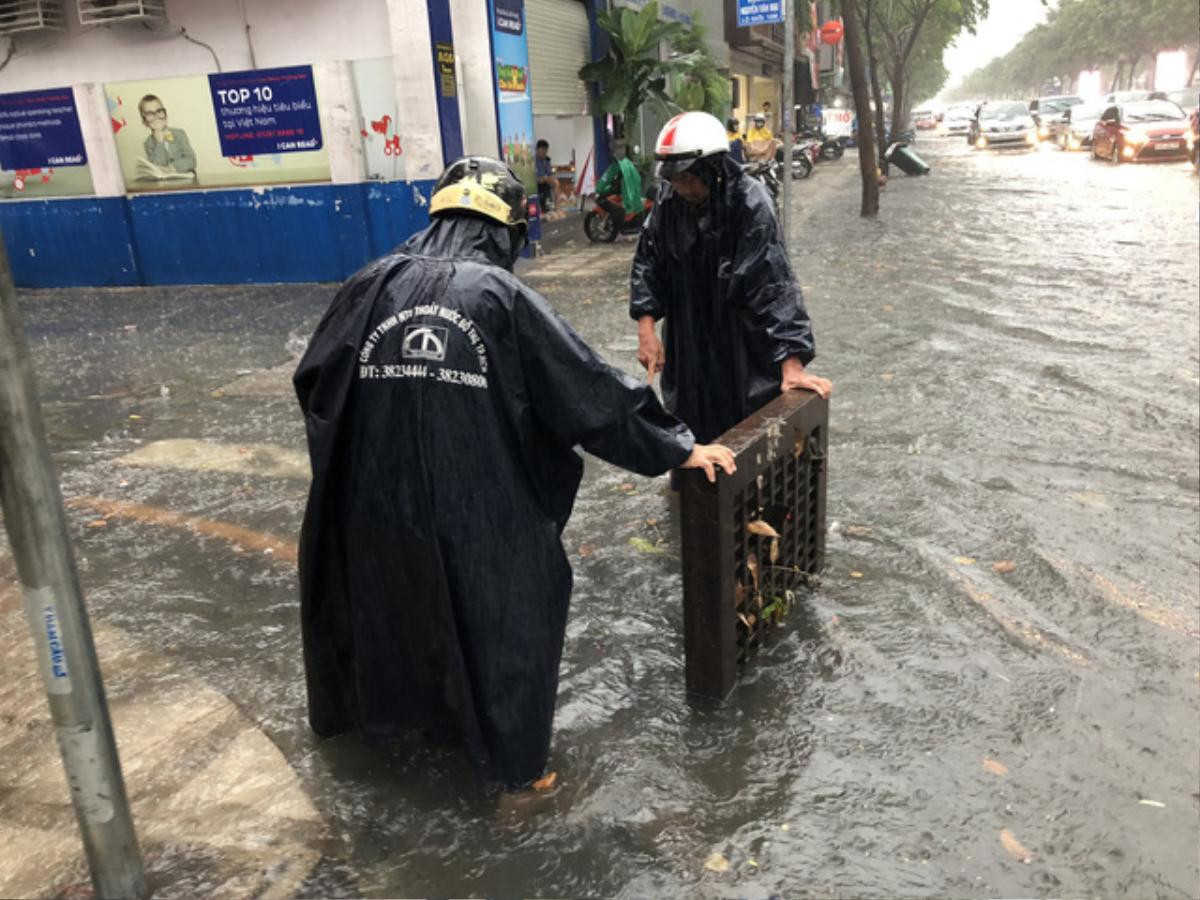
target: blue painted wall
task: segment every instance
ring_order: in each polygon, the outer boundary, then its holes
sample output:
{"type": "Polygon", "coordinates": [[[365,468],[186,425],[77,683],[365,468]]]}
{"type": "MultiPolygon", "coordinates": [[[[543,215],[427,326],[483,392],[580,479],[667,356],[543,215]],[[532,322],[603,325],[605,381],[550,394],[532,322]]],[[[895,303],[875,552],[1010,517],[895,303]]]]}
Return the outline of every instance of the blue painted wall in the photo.
{"type": "Polygon", "coordinates": [[[36,287],[324,281],[341,281],[370,260],[389,251],[427,223],[427,205],[433,181],[300,186],[151,194],[126,197],[0,202],[0,222],[17,286],[36,287]]]}

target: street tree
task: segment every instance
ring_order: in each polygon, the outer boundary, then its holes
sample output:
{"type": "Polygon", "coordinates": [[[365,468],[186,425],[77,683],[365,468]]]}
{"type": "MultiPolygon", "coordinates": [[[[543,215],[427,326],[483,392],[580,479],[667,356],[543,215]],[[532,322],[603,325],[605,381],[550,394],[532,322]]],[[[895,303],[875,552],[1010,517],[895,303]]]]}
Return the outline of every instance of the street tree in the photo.
{"type": "Polygon", "coordinates": [[[912,104],[912,77],[915,64],[919,61],[926,67],[922,74],[923,79],[928,79],[931,64],[936,75],[935,57],[939,61],[946,47],[963,30],[973,31],[977,23],[988,16],[989,0],[868,0],[871,4],[871,45],[878,55],[872,66],[882,67],[887,76],[892,96],[892,133],[897,134],[908,127],[912,104]]]}
{"type": "Polygon", "coordinates": [[[871,120],[863,35],[858,0],[841,0],[844,24],[844,37],[852,89],[859,126],[857,140],[862,187],[861,216],[870,218],[877,217],[879,209],[879,186],[876,168],[876,156],[875,141],[869,124],[871,120]]]}
{"type": "Polygon", "coordinates": [[[691,60],[687,68],[675,77],[673,102],[686,111],[704,110],[724,121],[732,102],[732,88],[728,73],[719,67],[709,48],[707,39],[708,29],[703,23],[700,12],[695,12],[691,29],[683,29],[671,42],[672,50],[676,57],[691,60]]]}
{"type": "Polygon", "coordinates": [[[1064,0],[1047,15],[1046,22],[1030,30],[1010,52],[971,73],[951,96],[962,98],[979,96],[1002,97],[1036,95],[1046,83],[1071,85],[1080,71],[1098,69],[1104,72],[1109,91],[1132,86],[1142,78],[1152,85],[1155,61],[1160,50],[1187,49],[1193,58],[1188,84],[1195,83],[1197,58],[1200,54],[1200,22],[1197,18],[1196,0],[1064,0]]]}
{"type": "Polygon", "coordinates": [[[679,53],[666,60],[660,59],[660,44],[681,40],[685,28],[678,22],[660,22],[658,2],[651,0],[639,11],[620,6],[597,16],[597,22],[607,39],[607,52],[603,57],[584,66],[578,72],[580,79],[600,85],[597,100],[601,110],[614,116],[616,137],[637,134],[637,124],[641,109],[649,101],[659,102],[668,110],[678,108],[667,93],[671,75],[689,73],[699,61],[696,53],[679,53]]]}

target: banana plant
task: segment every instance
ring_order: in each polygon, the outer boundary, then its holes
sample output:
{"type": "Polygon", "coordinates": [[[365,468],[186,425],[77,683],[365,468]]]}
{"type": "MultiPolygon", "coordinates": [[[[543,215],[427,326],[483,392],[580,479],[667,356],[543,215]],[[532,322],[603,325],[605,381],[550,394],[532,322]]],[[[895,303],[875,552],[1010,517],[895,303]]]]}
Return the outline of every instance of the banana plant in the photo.
{"type": "Polygon", "coordinates": [[[698,62],[698,55],[693,53],[677,54],[666,60],[660,59],[660,44],[677,40],[685,29],[680,23],[659,21],[659,8],[656,0],[651,0],[639,11],[620,6],[597,16],[597,22],[608,38],[608,50],[605,56],[582,67],[578,73],[581,80],[599,83],[598,103],[601,110],[619,119],[617,136],[635,134],[640,110],[646,102],[653,100],[672,111],[679,108],[667,94],[668,80],[673,74],[686,72],[698,62]]]}

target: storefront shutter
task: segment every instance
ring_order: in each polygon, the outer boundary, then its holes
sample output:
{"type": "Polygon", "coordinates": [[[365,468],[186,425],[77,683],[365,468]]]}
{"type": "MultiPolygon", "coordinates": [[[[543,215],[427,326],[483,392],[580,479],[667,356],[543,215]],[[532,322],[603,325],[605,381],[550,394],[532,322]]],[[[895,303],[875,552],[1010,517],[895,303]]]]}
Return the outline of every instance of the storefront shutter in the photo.
{"type": "Polygon", "coordinates": [[[528,31],[533,109],[535,115],[579,116],[586,113],[587,95],[585,83],[578,79],[578,69],[590,61],[590,46],[587,14],[583,3],[578,0],[526,0],[526,20],[528,31]]]}

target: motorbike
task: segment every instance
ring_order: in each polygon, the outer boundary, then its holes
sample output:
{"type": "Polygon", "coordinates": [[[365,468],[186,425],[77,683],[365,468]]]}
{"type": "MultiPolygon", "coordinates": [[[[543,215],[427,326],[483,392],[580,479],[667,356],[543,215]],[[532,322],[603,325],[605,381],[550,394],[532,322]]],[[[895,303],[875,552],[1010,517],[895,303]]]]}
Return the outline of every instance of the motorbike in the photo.
{"type": "Polygon", "coordinates": [[[809,126],[801,130],[798,134],[798,138],[819,141],[820,154],[818,158],[829,161],[840,159],[843,155],[845,148],[841,140],[837,138],[831,138],[820,128],[809,126]]]}
{"type": "Polygon", "coordinates": [[[779,167],[777,163],[766,160],[749,163],[742,170],[751,177],[762,182],[771,196],[777,213],[780,208],[782,186],[779,175],[779,167]]]}
{"type": "Polygon", "coordinates": [[[810,176],[816,162],[820,157],[820,145],[816,140],[808,138],[799,138],[793,146],[792,155],[792,169],[791,174],[793,179],[804,179],[810,176]]]}
{"type": "MultiPolygon", "coordinates": [[[[637,234],[654,205],[653,199],[644,198],[642,209],[631,214],[625,214],[624,220],[618,224],[604,207],[598,204],[594,195],[590,195],[589,199],[592,203],[592,208],[584,215],[583,228],[588,239],[597,243],[613,243],[620,234],[637,234]]],[[[604,199],[619,208],[623,207],[621,194],[609,194],[604,199]]]]}

